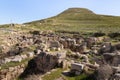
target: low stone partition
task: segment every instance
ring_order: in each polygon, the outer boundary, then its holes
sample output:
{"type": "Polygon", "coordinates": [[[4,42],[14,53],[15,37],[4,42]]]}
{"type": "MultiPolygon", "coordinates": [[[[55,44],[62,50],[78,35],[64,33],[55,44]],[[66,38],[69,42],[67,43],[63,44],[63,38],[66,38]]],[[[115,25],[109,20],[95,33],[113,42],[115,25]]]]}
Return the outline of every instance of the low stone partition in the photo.
{"type": "Polygon", "coordinates": [[[24,64],[23,64],[13,67],[8,67],[10,68],[0,70],[0,80],[13,80],[17,78],[24,70],[26,65],[24,64]]]}
{"type": "Polygon", "coordinates": [[[35,56],[34,52],[28,52],[28,53],[20,55],[13,56],[2,59],[0,59],[0,65],[5,64],[11,62],[21,62],[21,61],[26,59],[29,58],[33,58],[35,56]]]}

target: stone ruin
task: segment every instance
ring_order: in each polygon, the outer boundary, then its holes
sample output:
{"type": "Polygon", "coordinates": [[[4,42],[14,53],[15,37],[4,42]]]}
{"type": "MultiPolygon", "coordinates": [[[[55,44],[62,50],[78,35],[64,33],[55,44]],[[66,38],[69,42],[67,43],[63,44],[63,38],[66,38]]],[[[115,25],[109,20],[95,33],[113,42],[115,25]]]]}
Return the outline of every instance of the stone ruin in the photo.
{"type": "Polygon", "coordinates": [[[0,80],[12,80],[16,78],[22,73],[23,73],[24,70],[26,65],[24,64],[23,64],[16,66],[7,68],[5,69],[0,70],[0,80]]]}
{"type": "Polygon", "coordinates": [[[61,52],[61,55],[56,53],[57,54],[52,54],[44,52],[42,52],[34,58],[28,62],[28,65],[24,71],[24,72],[19,76],[23,78],[29,76],[27,75],[37,74],[41,74],[41,75],[49,71],[58,67],[62,67],[61,64],[64,64],[65,57],[66,57],[64,53],[63,56],[61,52]]]}
{"type": "MultiPolygon", "coordinates": [[[[94,64],[90,64],[90,62],[87,54],[84,53],[88,53],[89,55],[90,50],[96,50],[94,46],[98,40],[98,42],[99,42],[103,41],[102,40],[92,37],[88,38],[84,38],[82,37],[78,38],[64,37],[58,37],[58,35],[52,34],[45,34],[47,33],[42,34],[38,32],[34,32],[33,35],[26,35],[19,37],[15,38],[18,42],[18,46],[10,51],[8,51],[8,54],[15,57],[10,57],[4,58],[4,63],[11,62],[20,62],[24,59],[32,57],[34,57],[33,59],[29,61],[28,65],[24,72],[22,73],[20,77],[26,77],[27,75],[36,74],[43,74],[57,67],[60,67],[65,68],[68,61],[64,58],[66,58],[66,52],[59,52],[66,49],[70,49],[72,51],[76,53],[78,53],[78,55],[85,54],[85,55],[81,57],[84,59],[84,60],[80,62],[85,62],[83,63],[72,63],[71,66],[71,71],[72,71],[77,75],[78,75],[82,72],[83,68],[87,66],[88,67],[95,70],[98,68],[98,64],[97,66],[94,64]],[[24,49],[27,47],[32,46],[30,45],[35,45],[36,47],[36,49],[32,52],[25,54],[19,54],[25,51],[24,49]],[[35,56],[34,54],[35,52],[35,56]]],[[[99,52],[98,49],[93,53],[99,54],[99,53],[104,55],[104,57],[106,60],[107,61],[109,60],[110,62],[117,66],[120,64],[119,61],[119,54],[114,54],[115,49],[116,50],[120,50],[120,46],[119,44],[114,46],[107,42],[105,42],[105,43],[100,46],[102,47],[96,46],[100,48],[99,52]]],[[[118,76],[119,71],[116,71],[116,75],[118,76]]],[[[78,56],[79,57],[80,59],[80,56],[78,56]]],[[[13,41],[12,43],[14,43],[13,41]]]]}

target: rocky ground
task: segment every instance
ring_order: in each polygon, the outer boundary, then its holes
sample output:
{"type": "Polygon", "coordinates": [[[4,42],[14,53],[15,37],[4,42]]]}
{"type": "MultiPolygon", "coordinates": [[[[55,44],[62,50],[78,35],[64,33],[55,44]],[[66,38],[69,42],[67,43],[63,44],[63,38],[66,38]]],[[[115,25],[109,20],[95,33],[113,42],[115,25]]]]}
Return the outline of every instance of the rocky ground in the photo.
{"type": "MultiPolygon", "coordinates": [[[[55,69],[57,70],[58,68],[62,69],[58,75],[54,78],[54,80],[70,80],[69,76],[75,77],[80,75],[83,74],[88,75],[83,79],[79,77],[77,80],[120,80],[120,43],[118,42],[115,44],[111,43],[112,39],[108,37],[104,36],[100,37],[89,36],[91,37],[85,37],[79,34],[74,33],[69,36],[67,35],[63,35],[63,33],[59,34],[56,33],[51,31],[36,31],[32,30],[34,31],[20,32],[7,32],[4,36],[0,35],[1,44],[0,45],[0,80],[12,80],[16,79],[31,80],[44,80],[44,76],[46,75],[50,75],[50,74],[55,71],[51,71],[55,69]],[[37,75],[33,77],[36,79],[31,79],[31,77],[29,77],[34,75],[37,75]],[[64,72],[66,70],[69,72],[64,72]]],[[[49,78],[48,80],[53,80],[53,77],[51,79],[49,78]]]]}

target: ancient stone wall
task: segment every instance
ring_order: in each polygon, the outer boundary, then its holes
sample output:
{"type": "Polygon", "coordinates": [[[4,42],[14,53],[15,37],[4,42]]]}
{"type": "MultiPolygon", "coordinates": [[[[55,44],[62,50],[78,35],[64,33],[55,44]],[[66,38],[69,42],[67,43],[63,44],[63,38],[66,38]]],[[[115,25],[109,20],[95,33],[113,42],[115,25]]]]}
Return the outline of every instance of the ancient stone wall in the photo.
{"type": "Polygon", "coordinates": [[[26,65],[24,64],[23,64],[13,67],[9,67],[8,69],[4,69],[0,70],[0,80],[15,80],[24,70],[26,65]]]}

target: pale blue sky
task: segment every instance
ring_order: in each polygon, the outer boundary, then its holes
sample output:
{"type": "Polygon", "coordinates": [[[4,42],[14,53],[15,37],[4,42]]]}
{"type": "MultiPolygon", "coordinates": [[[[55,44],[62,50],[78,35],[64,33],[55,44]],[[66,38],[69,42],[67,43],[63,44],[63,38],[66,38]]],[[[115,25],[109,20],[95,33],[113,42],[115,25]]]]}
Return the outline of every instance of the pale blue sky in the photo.
{"type": "Polygon", "coordinates": [[[11,21],[15,23],[22,23],[31,21],[35,20],[39,20],[44,18],[48,18],[49,17],[54,16],[67,9],[73,7],[87,8],[93,11],[98,14],[104,14],[120,16],[120,0],[0,0],[0,24],[4,24],[12,22],[11,21]]]}

